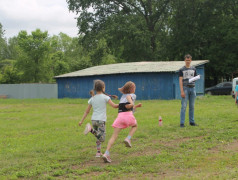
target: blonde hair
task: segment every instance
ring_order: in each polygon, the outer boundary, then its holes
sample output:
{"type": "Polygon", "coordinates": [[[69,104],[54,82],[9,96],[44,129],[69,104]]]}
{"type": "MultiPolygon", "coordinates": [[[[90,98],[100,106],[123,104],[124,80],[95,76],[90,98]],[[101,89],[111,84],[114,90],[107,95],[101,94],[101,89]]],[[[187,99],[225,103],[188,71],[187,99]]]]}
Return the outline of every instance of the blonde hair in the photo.
{"type": "Polygon", "coordinates": [[[117,89],[122,93],[125,94],[127,94],[131,93],[131,90],[134,86],[135,88],[135,83],[131,81],[130,81],[126,82],[126,84],[122,87],[117,89]]]}

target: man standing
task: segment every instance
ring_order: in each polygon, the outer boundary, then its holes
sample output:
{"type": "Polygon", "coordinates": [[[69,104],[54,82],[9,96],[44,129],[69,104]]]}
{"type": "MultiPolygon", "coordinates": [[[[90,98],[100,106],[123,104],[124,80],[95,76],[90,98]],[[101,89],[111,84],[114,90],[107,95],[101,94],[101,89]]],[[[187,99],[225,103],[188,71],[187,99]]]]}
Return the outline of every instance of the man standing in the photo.
{"type": "Polygon", "coordinates": [[[195,87],[195,83],[194,81],[189,83],[189,79],[194,77],[197,75],[195,67],[191,67],[190,65],[192,61],[192,56],[189,54],[188,54],[184,56],[185,66],[180,69],[179,72],[179,81],[181,96],[182,97],[181,104],[180,123],[180,127],[184,127],[186,109],[187,105],[187,101],[189,101],[189,124],[192,126],[197,126],[194,119],[194,106],[196,95],[195,87]]]}
{"type": "Polygon", "coordinates": [[[236,85],[235,90],[235,102],[238,106],[238,85],[236,85]]]}

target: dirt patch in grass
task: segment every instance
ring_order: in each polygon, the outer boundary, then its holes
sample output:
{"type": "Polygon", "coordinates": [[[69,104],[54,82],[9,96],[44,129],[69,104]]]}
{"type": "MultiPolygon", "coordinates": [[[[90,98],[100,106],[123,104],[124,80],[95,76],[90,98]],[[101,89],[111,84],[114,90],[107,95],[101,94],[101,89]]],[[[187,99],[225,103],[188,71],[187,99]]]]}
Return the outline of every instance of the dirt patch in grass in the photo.
{"type": "MultiPolygon", "coordinates": [[[[200,136],[202,137],[188,138],[189,137],[176,139],[173,140],[164,142],[165,141],[153,141],[153,144],[162,145],[168,147],[174,147],[172,148],[178,147],[180,143],[188,141],[192,139],[201,139],[205,136],[200,136]]],[[[92,166],[105,167],[103,166],[109,165],[108,163],[104,163],[102,159],[103,158],[94,158],[79,165],[73,166],[73,169],[79,169],[86,168],[92,166]]],[[[144,149],[137,152],[134,152],[130,154],[130,157],[145,156],[156,155],[160,154],[160,150],[158,149],[156,149],[150,146],[149,146],[145,148],[144,149]]],[[[121,163],[124,159],[124,156],[113,154],[111,158],[112,158],[112,162],[111,161],[110,165],[117,165],[121,163]],[[115,160],[114,162],[113,160],[114,158],[115,160]]]]}
{"type": "MultiPolygon", "coordinates": [[[[181,171],[179,171],[163,170],[162,172],[154,173],[149,173],[141,174],[140,178],[138,178],[138,175],[133,175],[133,173],[125,174],[125,176],[116,178],[113,179],[146,179],[144,178],[151,179],[171,179],[182,176],[185,172],[181,171]]],[[[102,159],[100,158],[95,158],[85,162],[79,165],[75,165],[71,168],[75,170],[78,169],[85,169],[91,167],[104,167],[109,166],[118,165],[124,161],[125,160],[125,156],[114,154],[112,156],[112,160],[116,160],[111,162],[113,163],[104,163],[102,159]]],[[[230,152],[234,152],[234,153],[238,152],[238,140],[237,140],[225,145],[220,145],[208,151],[209,154],[211,154],[207,160],[209,159],[210,165],[214,165],[216,162],[220,152],[228,151],[230,152]]],[[[180,138],[164,142],[165,141],[155,140],[154,139],[153,144],[160,145],[170,148],[178,148],[180,143],[187,142],[196,139],[196,140],[200,140],[204,138],[204,136],[200,136],[198,137],[194,137],[190,138],[188,137],[184,138],[180,138]]],[[[147,148],[146,146],[143,150],[136,152],[130,153],[130,157],[137,157],[146,156],[157,155],[161,153],[159,149],[155,149],[154,147],[148,146],[147,148]]],[[[93,177],[101,175],[106,172],[94,171],[92,172],[86,173],[80,176],[80,178],[84,178],[89,179],[93,177]]],[[[194,168],[196,169],[191,170],[190,168],[189,173],[193,173],[194,172],[195,174],[199,172],[199,168],[194,168]]],[[[207,163],[206,165],[203,166],[207,166],[207,163]]]]}
{"type": "Polygon", "coordinates": [[[86,180],[96,179],[94,178],[101,175],[106,172],[90,172],[92,173],[82,175],[81,174],[80,179],[88,179],[86,180]]]}
{"type": "Polygon", "coordinates": [[[225,150],[236,152],[238,152],[238,142],[236,139],[236,141],[229,144],[225,147],[225,150]]]}
{"type": "Polygon", "coordinates": [[[190,141],[195,139],[196,140],[200,140],[204,138],[206,136],[200,136],[198,137],[193,137],[189,138],[191,137],[180,138],[172,140],[167,141],[155,140],[154,139],[153,144],[159,144],[167,147],[171,147],[175,148],[179,146],[179,144],[185,142],[190,141]]]}
{"type": "Polygon", "coordinates": [[[167,178],[168,179],[172,179],[178,177],[182,175],[182,172],[176,171],[171,171],[169,170],[165,172],[155,173],[146,173],[142,175],[143,179],[155,179],[153,180],[158,179],[163,179],[167,178]]]}
{"type": "Polygon", "coordinates": [[[104,167],[110,165],[117,165],[121,163],[123,159],[124,158],[120,158],[116,155],[113,155],[112,158],[112,162],[110,163],[105,163],[102,158],[96,158],[96,157],[93,159],[88,160],[90,161],[86,161],[80,164],[81,165],[76,165],[72,166],[72,169],[76,170],[77,169],[83,169],[91,167],[104,167]],[[114,162],[113,159],[116,159],[114,162]]]}
{"type": "Polygon", "coordinates": [[[176,171],[169,171],[169,170],[165,172],[153,173],[127,173],[119,177],[113,178],[113,179],[117,180],[117,179],[134,180],[141,180],[148,179],[152,180],[165,179],[172,179],[177,178],[183,174],[182,172],[176,171]]]}
{"type": "Polygon", "coordinates": [[[144,156],[148,156],[157,155],[161,153],[160,149],[159,149],[155,147],[147,146],[149,147],[144,147],[146,148],[142,149],[139,151],[134,152],[130,153],[130,155],[128,156],[133,157],[144,156]]]}
{"type": "Polygon", "coordinates": [[[236,140],[232,142],[225,145],[220,145],[213,148],[208,151],[211,153],[218,153],[223,151],[238,152],[238,140],[236,140]]]}

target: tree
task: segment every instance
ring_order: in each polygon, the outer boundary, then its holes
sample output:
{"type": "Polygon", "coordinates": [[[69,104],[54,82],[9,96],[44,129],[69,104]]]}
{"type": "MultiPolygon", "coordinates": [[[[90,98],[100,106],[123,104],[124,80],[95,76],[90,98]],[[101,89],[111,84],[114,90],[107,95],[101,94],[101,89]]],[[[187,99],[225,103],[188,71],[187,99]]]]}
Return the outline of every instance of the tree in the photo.
{"type": "Polygon", "coordinates": [[[5,32],[3,29],[3,27],[1,23],[0,24],[0,60],[6,59],[7,57],[6,52],[7,48],[7,44],[6,40],[4,36],[4,32],[5,32]]]}
{"type": "Polygon", "coordinates": [[[110,51],[108,47],[107,48],[106,40],[104,39],[100,39],[98,43],[97,42],[97,47],[93,50],[90,52],[91,61],[93,66],[104,64],[110,64],[115,63],[115,58],[112,57],[114,56],[108,56],[110,55],[110,51]]]}
{"type": "Polygon", "coordinates": [[[50,70],[48,65],[49,63],[49,49],[48,32],[42,32],[39,28],[35,31],[31,32],[31,35],[28,35],[26,31],[23,31],[19,32],[17,39],[18,40],[19,50],[19,55],[17,63],[17,67],[23,72],[23,78],[24,82],[32,82],[36,83],[41,82],[49,82],[53,75],[52,71],[50,70]]]}
{"type": "Polygon", "coordinates": [[[0,22],[0,73],[1,71],[0,82],[3,83],[15,83],[19,82],[20,78],[19,72],[18,71],[15,65],[16,64],[16,60],[10,59],[8,58],[12,58],[10,56],[9,46],[7,42],[7,40],[4,36],[4,31],[2,26],[0,22]]]}
{"type": "Polygon", "coordinates": [[[58,36],[54,36],[49,39],[51,48],[51,60],[53,64],[52,66],[55,70],[55,64],[60,63],[58,67],[57,70],[58,71],[54,71],[55,75],[60,75],[57,73],[66,73],[72,71],[81,70],[79,69],[90,67],[91,65],[90,59],[87,51],[83,49],[83,48],[79,43],[79,39],[70,37],[67,35],[63,33],[59,33],[59,35],[58,36]],[[62,68],[60,71],[58,68],[62,68]],[[56,62],[56,61],[60,61],[61,62],[56,62]]]}
{"type": "MultiPolygon", "coordinates": [[[[122,31],[126,32],[128,25],[132,22],[136,22],[135,31],[141,35],[145,34],[146,41],[142,40],[145,42],[148,47],[145,49],[150,49],[152,59],[156,59],[157,43],[157,36],[164,27],[163,21],[168,18],[167,17],[169,10],[169,4],[171,0],[112,0],[114,1],[104,0],[100,1],[94,0],[87,1],[81,0],[67,0],[70,10],[75,12],[79,14],[78,21],[79,32],[85,35],[83,40],[88,39],[94,40],[100,32],[107,32],[104,27],[109,27],[110,23],[108,21],[113,22],[109,20],[113,17],[114,24],[123,24],[124,26],[120,26],[115,32],[114,36],[120,36],[121,40],[126,40],[127,36],[123,36],[122,31]],[[118,29],[123,28],[125,29],[118,29]]],[[[130,47],[133,47],[133,41],[129,41],[131,42],[130,47]]],[[[127,50],[127,47],[123,47],[124,50],[127,50]]],[[[133,37],[137,33],[132,33],[133,37]]],[[[134,40],[138,38],[130,38],[134,40]]],[[[93,45],[94,41],[90,44],[93,45]]],[[[136,54],[133,55],[136,56],[136,54]]]]}
{"type": "Polygon", "coordinates": [[[150,44],[150,33],[147,29],[145,23],[141,17],[137,15],[126,16],[118,14],[119,15],[113,15],[107,18],[107,22],[105,22],[103,26],[104,30],[100,31],[97,36],[98,41],[94,42],[94,49],[97,47],[95,47],[101,39],[106,40],[106,47],[110,48],[110,53],[116,57],[116,62],[130,62],[146,60],[150,60],[157,59],[157,51],[153,53],[150,44]]]}
{"type": "Polygon", "coordinates": [[[171,16],[168,22],[168,31],[166,37],[160,42],[164,44],[164,52],[168,59],[177,60],[182,60],[184,55],[188,53],[192,54],[193,59],[209,59],[210,63],[206,67],[206,82],[210,82],[212,83],[207,85],[217,84],[222,77],[229,79],[229,78],[238,66],[236,62],[238,57],[237,49],[238,39],[238,23],[237,19],[238,9],[238,0],[231,0],[233,1],[225,0],[219,1],[219,3],[215,0],[182,0],[180,1],[173,1],[171,4],[171,16]]]}
{"type": "Polygon", "coordinates": [[[68,63],[64,61],[64,53],[62,51],[58,51],[52,54],[51,55],[51,65],[50,65],[53,70],[54,77],[55,76],[62,74],[70,72],[69,71],[69,67],[68,63]]]}
{"type": "Polygon", "coordinates": [[[18,41],[17,36],[16,38],[15,36],[10,38],[9,37],[7,46],[8,52],[8,59],[11,59],[16,60],[18,56],[18,50],[19,46],[18,45],[18,41]]]}
{"type": "Polygon", "coordinates": [[[2,78],[1,76],[0,82],[6,84],[10,84],[19,83],[20,81],[20,77],[21,77],[18,71],[15,66],[11,66],[7,65],[9,66],[5,66],[2,73],[2,78]]]}

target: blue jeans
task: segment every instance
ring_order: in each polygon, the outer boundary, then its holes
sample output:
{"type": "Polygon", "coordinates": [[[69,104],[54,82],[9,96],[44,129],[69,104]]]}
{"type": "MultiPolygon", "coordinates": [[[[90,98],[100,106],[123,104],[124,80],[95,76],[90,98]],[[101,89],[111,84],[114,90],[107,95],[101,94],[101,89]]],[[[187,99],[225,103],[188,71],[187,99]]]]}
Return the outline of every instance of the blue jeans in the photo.
{"type": "Polygon", "coordinates": [[[185,120],[186,109],[187,105],[187,101],[189,100],[189,122],[191,123],[195,123],[194,118],[194,107],[196,95],[195,87],[185,87],[184,85],[183,90],[184,88],[185,98],[182,98],[181,103],[181,107],[180,120],[180,124],[184,124],[185,120]]]}

